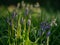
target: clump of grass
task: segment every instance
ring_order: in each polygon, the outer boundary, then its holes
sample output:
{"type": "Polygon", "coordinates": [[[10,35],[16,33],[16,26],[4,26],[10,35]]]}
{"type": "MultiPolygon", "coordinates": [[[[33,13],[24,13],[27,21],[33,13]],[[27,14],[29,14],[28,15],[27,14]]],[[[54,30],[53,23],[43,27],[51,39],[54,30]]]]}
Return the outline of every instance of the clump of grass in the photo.
{"type": "MultiPolygon", "coordinates": [[[[57,19],[60,19],[58,18],[56,19],[56,17],[54,16],[54,14],[51,15],[51,14],[47,13],[47,11],[46,10],[39,7],[39,3],[37,3],[34,8],[33,5],[27,5],[24,3],[24,1],[22,1],[22,8],[21,9],[19,8],[20,3],[18,3],[17,7],[15,7],[16,9],[15,9],[12,12],[10,12],[7,10],[4,9],[4,10],[2,10],[0,12],[1,15],[3,15],[3,16],[7,16],[7,24],[8,26],[7,27],[8,29],[7,30],[8,33],[7,34],[9,35],[7,36],[8,38],[7,38],[8,40],[7,40],[7,43],[6,43],[7,45],[49,45],[49,42],[50,42],[50,37],[54,31],[54,28],[56,28],[58,25],[56,21],[57,21],[57,19]],[[7,13],[4,12],[6,11],[7,13]],[[26,7],[25,7],[26,6],[26,7]],[[31,7],[30,6],[31,6],[31,7]],[[4,14],[4,15],[3,15],[4,14]],[[8,15],[8,16],[7,16],[8,15]],[[53,15],[53,16],[52,15],[53,15]],[[54,16],[54,17],[53,17],[54,16]],[[52,17],[53,17],[53,18],[52,17]]],[[[2,37],[0,39],[1,42],[4,42],[2,41],[3,38],[2,37]]],[[[4,22],[2,21],[0,22],[1,24],[0,25],[3,24],[1,22],[4,22]]],[[[2,43],[3,45],[6,45],[2,43]]],[[[59,14],[58,14],[59,17],[59,14]]],[[[0,18],[2,17],[2,16],[0,18]]],[[[2,18],[3,19],[3,18],[2,18]]],[[[1,26],[0,26],[1,27],[1,26]]],[[[0,33],[1,34],[1,33],[0,33]]],[[[2,34],[3,35],[3,34],[2,34]]]]}

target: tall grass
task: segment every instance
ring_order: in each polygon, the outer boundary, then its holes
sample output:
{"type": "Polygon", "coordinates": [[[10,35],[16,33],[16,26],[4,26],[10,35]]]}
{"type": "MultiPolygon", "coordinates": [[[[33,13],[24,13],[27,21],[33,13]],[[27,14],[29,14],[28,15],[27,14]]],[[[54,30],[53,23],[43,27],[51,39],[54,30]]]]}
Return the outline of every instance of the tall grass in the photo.
{"type": "Polygon", "coordinates": [[[27,15],[25,15],[25,8],[17,9],[19,11],[15,12],[18,14],[16,16],[12,18],[13,14],[12,16],[11,12],[8,11],[6,7],[5,9],[4,7],[0,9],[0,33],[1,31],[0,36],[0,45],[53,45],[57,43],[59,43],[56,45],[59,45],[60,43],[59,42],[55,42],[57,41],[55,40],[60,41],[59,36],[60,38],[59,33],[60,35],[59,31],[60,27],[59,29],[60,26],[59,22],[60,24],[60,16],[59,18],[60,14],[60,13],[56,12],[58,13],[54,13],[52,9],[52,13],[50,12],[48,13],[45,9],[41,8],[40,8],[37,10],[35,7],[30,11],[33,13],[28,12],[30,13],[27,15]],[[52,33],[48,36],[46,36],[46,33],[48,32],[43,32],[40,26],[42,25],[39,25],[43,22],[48,22],[50,24],[52,20],[53,22],[55,18],[56,20],[57,26],[53,25],[54,26],[50,27],[50,32],[52,33]],[[7,16],[9,19],[7,23],[7,16]],[[23,20],[21,20],[22,18],[23,16],[23,20]],[[30,20],[28,23],[29,18],[30,20]],[[38,11],[39,10],[40,10],[40,12],[38,11]],[[56,40],[55,38],[56,36],[56,40]]]}

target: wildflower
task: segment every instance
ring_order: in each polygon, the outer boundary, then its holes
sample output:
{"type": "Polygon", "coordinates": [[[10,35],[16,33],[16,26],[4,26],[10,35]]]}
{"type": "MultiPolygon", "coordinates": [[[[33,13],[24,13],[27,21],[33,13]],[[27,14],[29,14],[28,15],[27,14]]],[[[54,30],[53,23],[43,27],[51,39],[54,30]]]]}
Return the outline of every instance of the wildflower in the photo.
{"type": "Polygon", "coordinates": [[[29,27],[31,24],[31,20],[29,18],[27,23],[29,27]]]}
{"type": "Polygon", "coordinates": [[[17,14],[15,10],[12,12],[12,18],[15,18],[17,14]]]}
{"type": "Polygon", "coordinates": [[[17,10],[20,6],[20,3],[17,4],[17,10]]]}
{"type": "Polygon", "coordinates": [[[38,2],[37,2],[35,6],[37,8],[40,6],[38,2]]]}
{"type": "Polygon", "coordinates": [[[25,12],[25,16],[29,14],[29,9],[30,8],[26,7],[25,12]]]}
{"type": "Polygon", "coordinates": [[[7,22],[11,27],[12,25],[12,24],[11,20],[7,17],[7,22]]]}
{"type": "Polygon", "coordinates": [[[50,24],[46,22],[42,22],[40,28],[41,26],[42,31],[49,30],[50,28],[50,24]]]}
{"type": "Polygon", "coordinates": [[[21,2],[23,9],[25,6],[25,5],[24,1],[21,2]]]}
{"type": "Polygon", "coordinates": [[[56,19],[53,19],[50,25],[53,26],[53,25],[57,26],[56,19]]]}

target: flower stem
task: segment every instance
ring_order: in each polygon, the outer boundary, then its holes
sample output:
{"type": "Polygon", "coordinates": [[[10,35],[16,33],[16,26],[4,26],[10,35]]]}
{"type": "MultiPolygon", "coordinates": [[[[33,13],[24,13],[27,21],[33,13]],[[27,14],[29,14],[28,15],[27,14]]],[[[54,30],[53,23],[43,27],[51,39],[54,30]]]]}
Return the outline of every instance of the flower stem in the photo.
{"type": "Polygon", "coordinates": [[[49,45],[49,37],[47,37],[47,45],[49,45]]]}
{"type": "Polygon", "coordinates": [[[26,33],[25,35],[26,31],[26,20],[24,18],[24,26],[23,37],[23,45],[25,44],[25,39],[26,33]]]}

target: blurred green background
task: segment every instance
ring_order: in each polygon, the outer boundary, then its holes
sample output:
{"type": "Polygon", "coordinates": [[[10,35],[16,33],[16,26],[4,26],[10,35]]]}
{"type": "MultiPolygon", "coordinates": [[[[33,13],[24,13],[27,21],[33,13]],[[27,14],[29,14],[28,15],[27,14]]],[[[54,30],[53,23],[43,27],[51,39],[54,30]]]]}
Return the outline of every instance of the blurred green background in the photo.
{"type": "MultiPolygon", "coordinates": [[[[42,12],[41,15],[45,15],[45,17],[43,16],[43,18],[47,20],[48,19],[48,21],[50,20],[52,16],[55,16],[57,18],[57,24],[59,25],[57,27],[53,27],[52,31],[53,33],[50,35],[50,42],[49,43],[50,43],[50,45],[60,45],[60,5],[59,4],[60,4],[60,0],[24,0],[25,1],[25,3],[35,4],[36,2],[39,2],[40,3],[40,7],[41,7],[42,12]]],[[[17,5],[18,2],[20,2],[21,3],[22,0],[0,0],[0,37],[7,35],[7,31],[6,30],[8,30],[8,24],[7,24],[7,19],[6,18],[7,18],[7,16],[9,16],[10,15],[9,12],[7,11],[7,8],[9,5],[17,5]]],[[[8,44],[6,44],[7,43],[7,38],[5,37],[2,38],[2,41],[1,38],[0,38],[0,43],[1,45],[8,45],[8,44]],[[4,44],[3,44],[4,43],[4,44]]],[[[35,17],[33,17],[32,20],[34,20],[33,22],[34,26],[38,26],[38,24],[39,22],[37,22],[38,18],[35,17]],[[35,19],[37,19],[35,20],[35,19]],[[34,22],[35,21],[35,23],[34,22]]],[[[33,16],[35,16],[33,12],[33,16]]],[[[34,39],[34,38],[33,38],[34,39]]]]}

